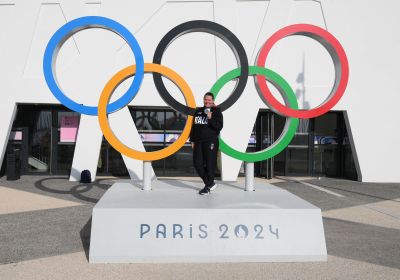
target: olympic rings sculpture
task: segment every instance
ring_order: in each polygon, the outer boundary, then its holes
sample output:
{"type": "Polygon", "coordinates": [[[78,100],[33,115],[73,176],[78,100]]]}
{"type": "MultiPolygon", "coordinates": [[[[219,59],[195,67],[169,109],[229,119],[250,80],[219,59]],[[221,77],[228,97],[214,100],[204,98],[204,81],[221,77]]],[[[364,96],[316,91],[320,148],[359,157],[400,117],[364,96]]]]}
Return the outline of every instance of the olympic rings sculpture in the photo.
{"type": "Polygon", "coordinates": [[[237,37],[228,29],[217,23],[204,20],[196,20],[183,23],[173,28],[162,38],[155,51],[152,63],[144,63],[143,55],[139,45],[132,33],[119,23],[111,19],[98,16],[86,16],[70,21],[57,30],[51,38],[46,48],[43,61],[43,68],[45,80],[52,94],[64,105],[70,109],[79,113],[89,115],[97,115],[103,135],[115,149],[125,155],[138,160],[149,161],[163,159],[177,152],[186,142],[189,136],[196,107],[194,96],[190,87],[180,75],[168,67],[161,65],[162,57],[167,48],[174,40],[183,35],[192,32],[205,32],[217,36],[225,42],[233,52],[236,58],[238,67],[219,78],[209,91],[216,97],[225,84],[232,80],[237,79],[236,85],[230,96],[218,106],[223,111],[228,109],[239,99],[245,88],[249,76],[254,76],[255,83],[260,97],[269,108],[278,114],[287,118],[283,131],[277,141],[267,148],[258,152],[250,153],[241,152],[231,147],[219,136],[220,150],[227,155],[246,162],[255,162],[265,160],[278,154],[288,146],[294,136],[299,124],[299,118],[312,118],[322,115],[335,106],[344,94],[348,82],[349,68],[346,53],[337,39],[327,31],[317,26],[306,24],[296,24],[285,27],[274,33],[263,45],[257,58],[255,66],[249,66],[245,49],[237,37]],[[97,106],[87,106],[77,103],[66,96],[58,84],[54,68],[59,50],[68,38],[80,31],[89,28],[101,28],[109,30],[117,34],[125,40],[134,54],[136,64],[126,67],[115,74],[107,83],[102,92],[97,106]],[[161,97],[171,108],[188,116],[186,124],[179,138],[171,145],[163,149],[151,152],[137,151],[123,144],[114,134],[108,123],[108,115],[128,105],[138,93],[145,73],[152,73],[155,85],[161,97]],[[335,80],[334,85],[327,99],[319,106],[310,110],[299,110],[295,94],[290,86],[279,74],[265,67],[265,63],[269,52],[276,42],[285,37],[294,35],[299,35],[311,38],[318,42],[327,50],[331,57],[335,68],[335,80]],[[162,76],[166,77],[178,86],[185,98],[186,105],[181,104],[172,97],[163,83],[162,76]],[[133,76],[133,80],[126,93],[117,100],[110,104],[111,97],[117,87],[125,80],[133,76]],[[267,81],[275,87],[283,98],[285,104],[281,104],[272,94],[268,86],[267,81]]]}

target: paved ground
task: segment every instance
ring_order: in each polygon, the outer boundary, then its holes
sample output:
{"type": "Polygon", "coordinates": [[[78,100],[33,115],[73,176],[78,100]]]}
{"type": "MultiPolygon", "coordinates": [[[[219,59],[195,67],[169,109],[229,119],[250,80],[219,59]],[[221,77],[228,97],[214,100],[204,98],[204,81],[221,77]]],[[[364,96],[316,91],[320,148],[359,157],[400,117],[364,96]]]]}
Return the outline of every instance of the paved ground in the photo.
{"type": "MultiPolygon", "coordinates": [[[[113,179],[103,179],[90,184],[69,183],[65,177],[24,176],[19,180],[11,183],[0,177],[0,264],[0,279],[158,279],[400,279],[400,184],[371,184],[337,179],[289,178],[280,178],[272,180],[259,180],[274,184],[291,192],[321,208],[323,212],[326,238],[329,257],[327,263],[240,263],[218,264],[135,264],[89,265],[87,261],[87,251],[89,247],[92,208],[102,195],[113,183],[113,179]]],[[[198,180],[195,178],[180,178],[188,182],[198,180]]]]}

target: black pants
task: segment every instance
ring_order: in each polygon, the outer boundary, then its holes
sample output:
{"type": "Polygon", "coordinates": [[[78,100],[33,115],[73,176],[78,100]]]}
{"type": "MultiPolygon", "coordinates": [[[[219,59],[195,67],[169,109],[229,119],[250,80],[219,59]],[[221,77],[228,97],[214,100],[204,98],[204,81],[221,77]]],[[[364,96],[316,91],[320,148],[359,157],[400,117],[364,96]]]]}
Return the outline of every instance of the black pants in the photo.
{"type": "Polygon", "coordinates": [[[202,179],[205,185],[209,187],[214,184],[214,175],[217,163],[217,154],[219,146],[218,139],[214,139],[209,141],[195,142],[193,152],[193,163],[196,170],[199,175],[202,179]]]}

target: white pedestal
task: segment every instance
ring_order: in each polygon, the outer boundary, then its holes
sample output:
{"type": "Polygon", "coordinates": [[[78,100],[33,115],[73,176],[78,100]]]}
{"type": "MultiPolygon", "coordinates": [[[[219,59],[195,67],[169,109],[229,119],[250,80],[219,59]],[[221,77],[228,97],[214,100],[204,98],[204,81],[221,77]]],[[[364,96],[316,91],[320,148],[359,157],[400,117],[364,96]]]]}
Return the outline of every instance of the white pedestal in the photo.
{"type": "Polygon", "coordinates": [[[254,191],[254,162],[245,162],[245,190],[248,191],[254,191]]]}
{"type": "Polygon", "coordinates": [[[201,196],[196,193],[202,186],[193,182],[174,180],[157,180],[152,183],[152,191],[141,191],[141,182],[119,181],[110,188],[93,209],[89,263],[156,262],[263,262],[326,261],[327,255],[322,218],[320,209],[288,192],[269,184],[262,184],[255,182],[256,192],[247,192],[237,183],[218,183],[219,187],[209,195],[201,196]]]}

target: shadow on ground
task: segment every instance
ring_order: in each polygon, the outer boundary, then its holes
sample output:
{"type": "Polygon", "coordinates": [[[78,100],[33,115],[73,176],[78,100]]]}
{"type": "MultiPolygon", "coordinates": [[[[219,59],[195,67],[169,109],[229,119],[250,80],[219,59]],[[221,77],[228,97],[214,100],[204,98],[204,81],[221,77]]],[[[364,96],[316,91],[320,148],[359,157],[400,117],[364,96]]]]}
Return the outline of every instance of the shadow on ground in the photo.
{"type": "Polygon", "coordinates": [[[329,218],[324,218],[324,225],[328,254],[343,258],[361,261],[378,265],[400,269],[400,230],[352,222],[329,218]]]}
{"type": "Polygon", "coordinates": [[[87,259],[87,261],[89,261],[89,257],[90,241],[91,232],[92,218],[90,218],[81,230],[80,233],[80,234],[82,245],[83,248],[87,259]]]}
{"type": "Polygon", "coordinates": [[[0,185],[11,188],[20,190],[39,194],[57,198],[67,200],[83,203],[94,204],[98,202],[107,189],[111,187],[115,180],[105,179],[100,179],[88,184],[77,182],[72,182],[68,180],[68,177],[58,176],[32,176],[28,175],[26,176],[22,176],[20,180],[14,181],[6,181],[4,177],[0,179],[0,185]]]}

